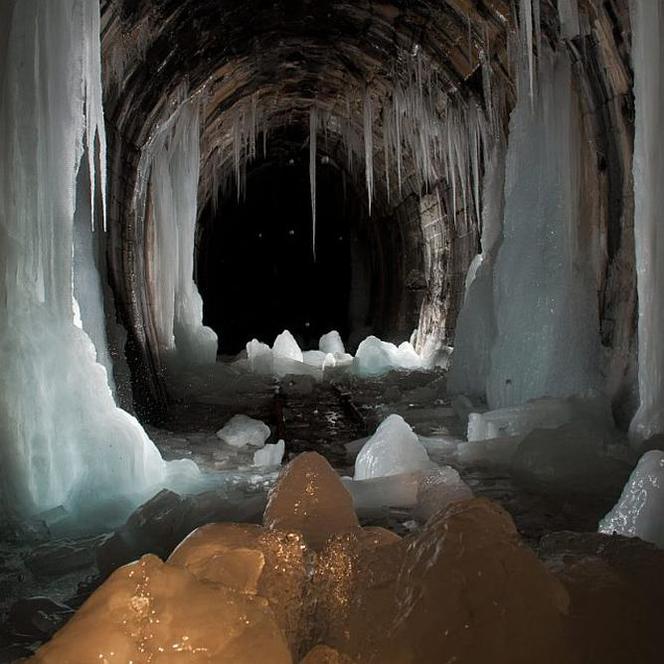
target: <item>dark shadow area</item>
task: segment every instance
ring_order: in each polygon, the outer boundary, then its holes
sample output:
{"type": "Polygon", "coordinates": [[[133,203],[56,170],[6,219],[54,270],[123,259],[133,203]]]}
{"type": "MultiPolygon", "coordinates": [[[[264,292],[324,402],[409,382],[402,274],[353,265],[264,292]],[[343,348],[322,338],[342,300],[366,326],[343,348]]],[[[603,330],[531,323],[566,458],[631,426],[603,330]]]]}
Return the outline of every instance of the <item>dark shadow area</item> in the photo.
{"type": "Polygon", "coordinates": [[[319,156],[317,172],[316,258],[312,250],[312,221],[309,174],[308,145],[300,143],[286,150],[283,142],[271,140],[272,147],[265,158],[258,159],[247,174],[245,190],[239,202],[233,186],[231,193],[221,200],[216,213],[210,204],[201,215],[202,232],[197,257],[198,284],[204,303],[204,322],[218,333],[220,354],[234,354],[243,349],[248,340],[257,338],[270,344],[283,329],[289,329],[305,348],[316,348],[320,335],[335,328],[347,339],[350,332],[350,315],[351,287],[360,288],[353,280],[351,241],[366,215],[366,207],[361,203],[346,176],[329,158],[319,156]]]}

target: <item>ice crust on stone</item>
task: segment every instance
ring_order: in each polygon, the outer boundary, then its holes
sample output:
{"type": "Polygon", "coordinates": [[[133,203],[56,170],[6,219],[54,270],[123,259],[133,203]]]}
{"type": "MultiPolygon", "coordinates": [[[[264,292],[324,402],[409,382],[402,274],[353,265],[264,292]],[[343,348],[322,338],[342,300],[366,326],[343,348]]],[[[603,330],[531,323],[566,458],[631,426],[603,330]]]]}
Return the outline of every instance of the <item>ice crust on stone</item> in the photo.
{"type": "Polygon", "coordinates": [[[281,439],[275,444],[266,444],[255,452],[253,458],[253,466],[266,467],[281,465],[285,451],[285,443],[283,439],[281,439]]]}
{"type": "Polygon", "coordinates": [[[330,353],[334,355],[338,354],[342,355],[346,353],[344,344],[338,331],[333,330],[321,336],[319,342],[319,350],[325,353],[330,353]]]}
{"type": "Polygon", "coordinates": [[[260,448],[264,446],[271,433],[270,428],[265,423],[261,421],[242,414],[237,414],[230,419],[216,434],[218,438],[233,447],[240,448],[246,446],[260,448]]]}
{"type": "Polygon", "coordinates": [[[645,453],[640,459],[624,488],[621,497],[613,508],[600,522],[598,531],[608,534],[615,533],[630,537],[639,537],[664,549],[664,451],[652,450],[645,453]]]}
{"type": "MultiPolygon", "coordinates": [[[[122,497],[137,503],[150,491],[169,484],[172,473],[177,479],[197,477],[197,468],[189,460],[167,465],[136,419],[116,406],[109,384],[102,334],[93,331],[100,328],[101,309],[92,312],[78,284],[82,330],[73,323],[72,300],[76,281],[73,269],[78,260],[79,275],[93,268],[88,249],[89,236],[74,242],[74,225],[93,224],[93,210],[105,208],[105,137],[102,107],[99,3],[92,0],[63,0],[57,3],[23,0],[6,13],[5,39],[0,40],[0,60],[3,64],[0,115],[0,223],[4,259],[0,285],[3,295],[0,318],[0,434],[6,454],[1,468],[2,502],[28,514],[63,506],[71,513],[122,497]],[[95,191],[102,191],[102,201],[96,198],[95,191]]],[[[95,224],[95,232],[103,232],[103,213],[95,224]]]]}
{"type": "Polygon", "coordinates": [[[664,170],[664,133],[662,129],[662,116],[664,112],[664,9],[660,2],[631,2],[630,6],[633,29],[634,94],[635,98],[635,136],[633,170],[634,180],[634,232],[639,313],[638,320],[638,374],[640,405],[629,429],[636,439],[643,439],[664,431],[664,336],[661,332],[664,327],[664,307],[662,303],[662,289],[664,282],[664,228],[661,217],[664,206],[664,188],[661,183],[664,170]]]}
{"type": "Polygon", "coordinates": [[[378,427],[375,433],[364,445],[356,458],[354,480],[362,480],[430,469],[432,465],[425,448],[419,441],[417,436],[401,416],[393,414],[387,417],[378,427]]]}

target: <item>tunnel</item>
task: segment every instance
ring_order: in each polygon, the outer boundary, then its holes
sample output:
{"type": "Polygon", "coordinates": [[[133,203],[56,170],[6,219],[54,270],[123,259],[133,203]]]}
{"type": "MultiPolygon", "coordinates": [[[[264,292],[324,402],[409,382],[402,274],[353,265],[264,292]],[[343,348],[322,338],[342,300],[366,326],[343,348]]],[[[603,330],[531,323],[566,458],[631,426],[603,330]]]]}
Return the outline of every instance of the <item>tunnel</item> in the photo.
{"type": "Polygon", "coordinates": [[[174,663],[365,664],[659,662],[664,553],[664,374],[663,309],[664,9],[659,0],[65,0],[0,0],[0,664],[174,663]]]}

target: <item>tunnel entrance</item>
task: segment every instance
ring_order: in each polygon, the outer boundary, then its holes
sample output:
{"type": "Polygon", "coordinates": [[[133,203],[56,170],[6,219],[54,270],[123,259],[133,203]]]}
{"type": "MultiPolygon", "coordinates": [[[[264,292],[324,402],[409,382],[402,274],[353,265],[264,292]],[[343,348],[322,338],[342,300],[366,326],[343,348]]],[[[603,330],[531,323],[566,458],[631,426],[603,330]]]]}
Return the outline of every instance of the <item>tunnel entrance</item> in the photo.
{"type": "Polygon", "coordinates": [[[352,319],[358,320],[357,296],[368,289],[367,272],[362,264],[361,237],[368,215],[365,202],[361,199],[344,171],[330,158],[319,153],[317,167],[317,211],[315,257],[312,248],[312,220],[308,147],[305,141],[294,148],[270,137],[271,146],[267,153],[248,167],[245,186],[239,198],[234,187],[225,196],[219,195],[219,205],[208,204],[201,214],[201,231],[197,257],[198,284],[204,303],[204,322],[218,334],[220,354],[234,354],[243,349],[247,341],[256,338],[269,343],[284,329],[289,329],[303,348],[316,348],[321,335],[335,328],[346,340],[352,331],[352,319]]]}

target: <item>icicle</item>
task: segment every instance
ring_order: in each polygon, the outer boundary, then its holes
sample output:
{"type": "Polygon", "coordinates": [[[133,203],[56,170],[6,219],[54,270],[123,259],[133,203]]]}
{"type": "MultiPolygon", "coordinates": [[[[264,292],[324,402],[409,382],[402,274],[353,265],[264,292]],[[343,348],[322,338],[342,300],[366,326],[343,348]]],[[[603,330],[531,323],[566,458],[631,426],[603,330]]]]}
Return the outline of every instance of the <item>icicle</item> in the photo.
{"type": "Polygon", "coordinates": [[[366,182],[368,198],[369,215],[371,215],[374,182],[373,175],[373,127],[372,108],[370,95],[368,87],[365,90],[363,108],[364,106],[363,121],[365,168],[366,182]]]}
{"type": "Polygon", "coordinates": [[[633,57],[635,77],[635,137],[633,170],[635,203],[634,222],[636,268],[639,307],[638,318],[638,376],[640,406],[630,425],[630,434],[637,439],[645,439],[664,431],[664,307],[662,303],[664,288],[664,226],[661,221],[664,207],[664,133],[661,128],[664,114],[664,8],[659,1],[642,0],[631,4],[633,57]]]}
{"type": "MultiPolygon", "coordinates": [[[[571,39],[580,34],[580,27],[578,5],[578,0],[558,0],[557,4],[562,37],[566,39],[571,39]]],[[[647,2],[653,0],[641,0],[647,2]]]]}
{"type": "Polygon", "coordinates": [[[311,200],[312,222],[312,252],[314,261],[316,261],[316,171],[318,115],[317,109],[314,105],[310,110],[309,123],[309,166],[310,186],[311,200]]]}
{"type": "Polygon", "coordinates": [[[534,73],[533,50],[533,21],[532,0],[521,0],[520,25],[522,49],[525,49],[528,64],[529,86],[531,100],[533,99],[534,93],[534,73]]]}

